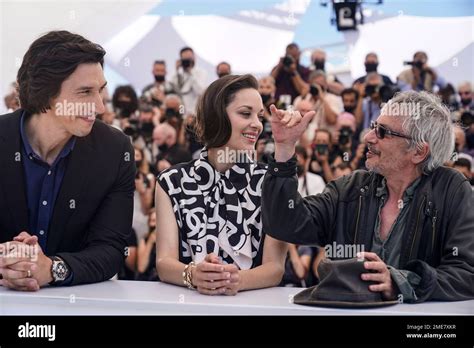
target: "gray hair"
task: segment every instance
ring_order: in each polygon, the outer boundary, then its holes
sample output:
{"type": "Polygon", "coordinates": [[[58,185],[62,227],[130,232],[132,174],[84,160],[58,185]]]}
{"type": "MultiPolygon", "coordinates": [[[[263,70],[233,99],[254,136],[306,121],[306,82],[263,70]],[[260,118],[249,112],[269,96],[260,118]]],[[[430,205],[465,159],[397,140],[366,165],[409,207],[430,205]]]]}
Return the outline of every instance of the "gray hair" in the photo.
{"type": "Polygon", "coordinates": [[[311,81],[316,78],[320,76],[323,76],[326,80],[326,73],[322,70],[316,70],[311,72],[308,80],[311,81]]]}
{"type": "Polygon", "coordinates": [[[429,152],[427,158],[420,165],[421,172],[426,174],[441,166],[450,159],[453,153],[454,145],[454,131],[449,110],[436,95],[426,92],[407,91],[405,92],[397,93],[389,102],[386,106],[397,104],[397,109],[401,111],[397,115],[392,112],[392,116],[405,116],[402,124],[402,128],[405,134],[412,138],[408,141],[410,149],[421,149],[424,143],[428,144],[429,148],[429,152]],[[403,114],[402,110],[409,110],[408,114],[403,114]]]}

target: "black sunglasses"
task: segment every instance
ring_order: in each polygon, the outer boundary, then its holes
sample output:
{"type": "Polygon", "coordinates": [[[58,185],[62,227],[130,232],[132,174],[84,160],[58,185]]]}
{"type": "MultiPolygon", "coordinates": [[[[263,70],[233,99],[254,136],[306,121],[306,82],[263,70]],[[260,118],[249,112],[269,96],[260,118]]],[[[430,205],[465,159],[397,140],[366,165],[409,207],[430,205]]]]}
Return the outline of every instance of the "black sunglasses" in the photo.
{"type": "Polygon", "coordinates": [[[372,121],[370,125],[370,129],[373,130],[375,129],[375,133],[378,139],[384,139],[386,135],[393,136],[395,136],[407,139],[412,139],[412,138],[408,136],[391,130],[381,125],[376,122],[372,121]]]}

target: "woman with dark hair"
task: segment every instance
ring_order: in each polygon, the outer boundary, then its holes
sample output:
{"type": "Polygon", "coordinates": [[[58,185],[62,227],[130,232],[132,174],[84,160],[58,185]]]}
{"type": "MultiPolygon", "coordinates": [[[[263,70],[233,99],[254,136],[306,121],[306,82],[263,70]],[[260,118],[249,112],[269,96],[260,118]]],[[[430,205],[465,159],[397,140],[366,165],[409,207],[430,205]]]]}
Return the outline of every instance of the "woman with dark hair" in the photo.
{"type": "Polygon", "coordinates": [[[204,93],[197,107],[195,131],[201,143],[205,145],[197,160],[171,167],[159,175],[156,187],[157,229],[157,272],[162,281],[197,289],[201,293],[211,295],[223,294],[235,295],[238,291],[279,285],[282,278],[287,245],[265,235],[262,229],[261,212],[261,186],[267,169],[253,160],[256,142],[262,130],[263,106],[256,79],[250,75],[228,75],[213,82],[204,93]]]}
{"type": "Polygon", "coordinates": [[[138,98],[136,93],[132,86],[128,85],[120,86],[115,89],[112,99],[114,110],[117,114],[119,118],[128,118],[134,115],[138,108],[138,98]]]}

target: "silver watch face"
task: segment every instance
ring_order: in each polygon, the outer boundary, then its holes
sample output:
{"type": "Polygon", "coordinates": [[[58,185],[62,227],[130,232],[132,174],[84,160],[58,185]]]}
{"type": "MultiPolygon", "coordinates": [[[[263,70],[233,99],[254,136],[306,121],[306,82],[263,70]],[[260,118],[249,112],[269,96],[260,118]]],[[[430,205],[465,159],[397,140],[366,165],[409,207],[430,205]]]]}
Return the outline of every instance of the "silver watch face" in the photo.
{"type": "Polygon", "coordinates": [[[55,281],[61,281],[65,280],[68,272],[68,270],[66,266],[64,261],[54,260],[53,263],[53,267],[52,271],[53,275],[55,281]]]}

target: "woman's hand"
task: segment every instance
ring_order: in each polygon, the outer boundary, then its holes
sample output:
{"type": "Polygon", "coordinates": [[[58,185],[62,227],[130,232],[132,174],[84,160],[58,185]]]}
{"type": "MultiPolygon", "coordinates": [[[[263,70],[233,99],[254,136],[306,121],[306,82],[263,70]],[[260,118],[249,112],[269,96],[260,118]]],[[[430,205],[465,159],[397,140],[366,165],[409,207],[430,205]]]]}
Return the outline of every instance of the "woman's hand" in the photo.
{"type": "Polygon", "coordinates": [[[227,291],[227,286],[231,286],[231,273],[224,268],[226,268],[215,254],[212,253],[207,255],[203,261],[192,268],[192,282],[199,293],[209,295],[216,295],[223,294],[227,291]]]}
{"type": "Polygon", "coordinates": [[[234,296],[237,294],[241,287],[242,277],[240,276],[239,269],[236,265],[230,264],[229,265],[225,265],[225,270],[230,273],[230,283],[226,286],[226,290],[223,294],[228,295],[234,296]]]}

